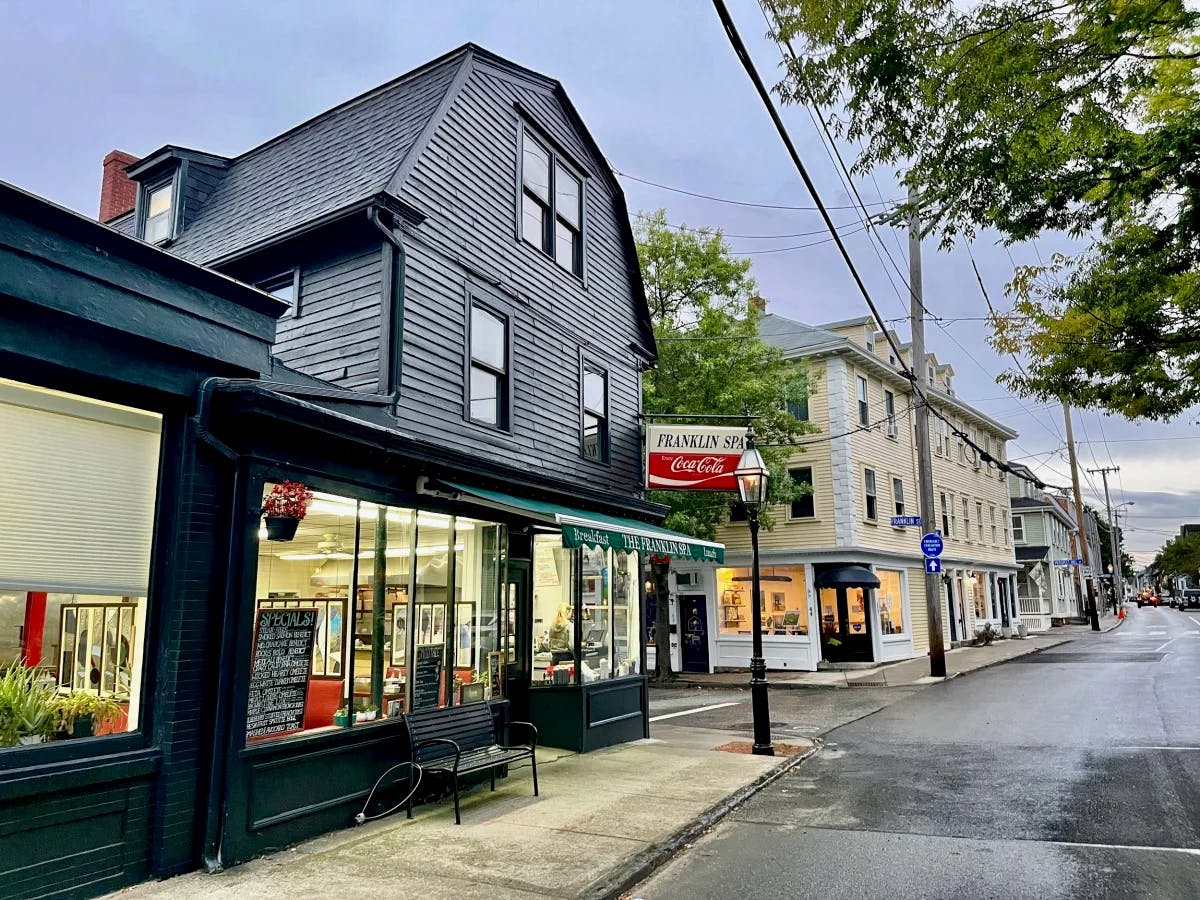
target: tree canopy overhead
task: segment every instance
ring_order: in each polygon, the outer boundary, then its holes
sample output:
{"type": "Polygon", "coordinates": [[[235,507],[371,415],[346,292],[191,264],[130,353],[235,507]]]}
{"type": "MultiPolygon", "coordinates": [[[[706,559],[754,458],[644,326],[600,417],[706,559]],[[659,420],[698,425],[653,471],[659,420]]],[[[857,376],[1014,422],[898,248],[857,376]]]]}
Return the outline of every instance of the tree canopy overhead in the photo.
{"type": "MultiPolygon", "coordinates": [[[[787,405],[807,399],[808,389],[805,366],[784,360],[780,351],[762,342],[758,333],[759,311],[749,261],[733,257],[719,230],[678,228],[667,222],[664,210],[636,219],[635,238],[659,350],[658,366],[645,374],[643,382],[643,413],[692,416],[695,423],[711,423],[710,415],[750,415],[765,460],[772,470],[771,492],[774,502],[790,500],[797,491],[787,476],[786,461],[799,437],[815,428],[794,418],[787,405]]],[[[711,540],[717,525],[726,520],[732,493],[659,491],[648,493],[648,498],[671,507],[665,526],[711,540]]]]}
{"type": "Polygon", "coordinates": [[[1013,313],[998,318],[993,344],[1002,352],[1022,352],[1030,364],[1003,378],[1021,392],[1048,398],[1069,395],[1077,405],[1106,408],[1134,418],[1169,419],[1200,401],[1200,97],[1196,63],[1200,56],[1200,11],[1180,0],[989,0],[965,5],[946,0],[767,0],[778,39],[790,42],[795,52],[779,90],[786,102],[809,103],[835,111],[830,122],[843,138],[862,144],[857,171],[891,167],[917,192],[923,224],[946,243],[991,226],[1010,242],[1030,239],[1047,230],[1060,230],[1080,240],[1086,249],[1016,273],[1013,313]]]}

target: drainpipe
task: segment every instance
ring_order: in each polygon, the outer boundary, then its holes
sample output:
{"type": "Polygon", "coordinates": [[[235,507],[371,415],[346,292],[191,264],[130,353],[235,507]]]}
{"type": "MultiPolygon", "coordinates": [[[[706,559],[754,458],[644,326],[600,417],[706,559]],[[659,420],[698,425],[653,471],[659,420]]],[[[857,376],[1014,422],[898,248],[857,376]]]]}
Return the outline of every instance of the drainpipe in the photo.
{"type": "MultiPolygon", "coordinates": [[[[227,552],[225,564],[223,613],[220,630],[219,662],[217,668],[216,703],[206,805],[205,835],[202,858],[204,867],[211,872],[222,868],[221,845],[223,836],[222,805],[229,739],[229,720],[232,701],[233,642],[231,638],[236,632],[236,604],[231,600],[236,593],[234,586],[236,564],[234,536],[237,531],[239,512],[238,500],[243,489],[241,467],[236,465],[239,454],[208,431],[212,396],[217,388],[253,383],[254,379],[237,379],[210,377],[203,381],[197,393],[196,411],[192,418],[192,425],[198,440],[214,450],[233,466],[233,487],[227,539],[227,552]]],[[[197,466],[197,454],[193,448],[189,484],[194,483],[197,466]]]]}
{"type": "Polygon", "coordinates": [[[368,219],[382,234],[392,249],[388,262],[391,288],[388,307],[382,310],[381,325],[386,331],[386,387],[379,393],[389,393],[391,397],[391,414],[396,416],[401,390],[400,380],[403,333],[406,268],[406,250],[400,234],[380,221],[378,205],[368,207],[368,219]]]}

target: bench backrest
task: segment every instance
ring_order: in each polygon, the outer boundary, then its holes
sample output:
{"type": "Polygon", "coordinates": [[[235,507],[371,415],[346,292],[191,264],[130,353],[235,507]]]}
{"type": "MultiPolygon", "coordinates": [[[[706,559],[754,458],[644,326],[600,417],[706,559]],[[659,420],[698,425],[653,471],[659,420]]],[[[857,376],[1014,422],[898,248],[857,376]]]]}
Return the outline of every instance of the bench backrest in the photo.
{"type": "MultiPolygon", "coordinates": [[[[492,709],[488,702],[482,701],[461,706],[417,711],[405,716],[413,746],[430,739],[441,738],[455,741],[463,753],[497,744],[492,709]]],[[[414,760],[419,763],[445,756],[452,751],[445,745],[434,745],[414,753],[414,760]]]]}

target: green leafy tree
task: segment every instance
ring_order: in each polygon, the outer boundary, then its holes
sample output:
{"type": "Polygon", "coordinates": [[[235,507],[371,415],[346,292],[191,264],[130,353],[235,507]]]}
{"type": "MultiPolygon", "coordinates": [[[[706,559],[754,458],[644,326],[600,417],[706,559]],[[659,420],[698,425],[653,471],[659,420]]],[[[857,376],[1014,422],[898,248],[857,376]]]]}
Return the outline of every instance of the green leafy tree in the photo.
{"type": "Polygon", "coordinates": [[[1188,535],[1174,538],[1166,543],[1157,555],[1150,568],[1158,576],[1187,576],[1194,581],[1200,578],[1200,535],[1188,535]]]}
{"type": "MultiPolygon", "coordinates": [[[[719,230],[677,228],[667,222],[664,210],[638,217],[635,235],[659,352],[657,367],[644,375],[644,413],[688,416],[680,421],[711,425],[713,415],[751,415],[758,445],[772,473],[770,488],[772,502],[787,502],[797,495],[798,489],[787,475],[786,463],[799,437],[815,428],[794,418],[788,407],[807,398],[808,384],[805,366],[784,360],[780,351],[762,341],[757,330],[760,313],[749,261],[733,257],[719,230]]],[[[733,495],[711,492],[652,491],[646,497],[669,507],[666,527],[711,540],[717,526],[727,520],[733,495]]],[[[657,597],[666,598],[666,564],[654,565],[657,597]]],[[[656,634],[668,634],[667,605],[659,603],[656,634]]],[[[670,677],[669,653],[656,654],[659,677],[670,677]]]]}
{"type": "Polygon", "coordinates": [[[1008,242],[1034,238],[1047,229],[1077,237],[1087,249],[1018,271],[1010,288],[1015,300],[1012,314],[997,318],[993,344],[1001,352],[1024,352],[1030,362],[1025,370],[1005,373],[1004,381],[1024,393],[1049,399],[1068,395],[1076,405],[1106,408],[1134,418],[1169,419],[1200,401],[1200,91],[1195,61],[1200,57],[1200,11],[1181,0],[986,0],[966,5],[946,0],[769,0],[776,38],[792,42],[795,53],[780,89],[785,101],[838,109],[831,123],[846,139],[863,143],[856,169],[895,168],[918,195],[922,221],[948,245],[985,227],[996,228],[1008,242]]]}

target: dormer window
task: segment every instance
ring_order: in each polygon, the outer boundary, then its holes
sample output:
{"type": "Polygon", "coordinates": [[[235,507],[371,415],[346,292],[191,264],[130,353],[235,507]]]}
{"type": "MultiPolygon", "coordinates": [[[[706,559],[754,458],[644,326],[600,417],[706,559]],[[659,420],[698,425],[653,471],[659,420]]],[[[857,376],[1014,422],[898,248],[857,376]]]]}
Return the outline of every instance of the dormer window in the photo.
{"type": "Polygon", "coordinates": [[[523,239],[554,259],[560,266],[577,276],[582,276],[582,209],[583,181],[570,171],[565,163],[527,131],[522,131],[522,158],[521,235],[523,239]]]}
{"type": "Polygon", "coordinates": [[[146,212],[143,233],[145,241],[155,244],[161,243],[173,237],[173,182],[169,181],[149,189],[146,193],[146,212]]]}
{"type": "Polygon", "coordinates": [[[872,327],[868,325],[864,327],[865,337],[865,342],[866,348],[869,353],[874,353],[875,346],[874,341],[874,332],[872,327]]]}

